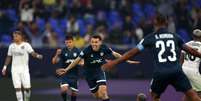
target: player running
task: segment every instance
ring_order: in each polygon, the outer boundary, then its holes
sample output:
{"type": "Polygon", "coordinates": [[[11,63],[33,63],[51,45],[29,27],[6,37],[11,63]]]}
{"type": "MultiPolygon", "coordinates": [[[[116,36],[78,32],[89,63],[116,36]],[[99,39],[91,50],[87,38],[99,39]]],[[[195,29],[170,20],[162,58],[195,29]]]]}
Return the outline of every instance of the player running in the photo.
{"type": "MultiPolygon", "coordinates": [[[[78,58],[65,69],[61,69],[56,72],[60,75],[66,74],[64,73],[68,72],[78,64],[81,59],[84,59],[84,75],[87,82],[89,86],[90,90],[95,97],[102,100],[103,101],[110,101],[107,90],[106,79],[105,73],[106,72],[102,71],[101,67],[105,62],[106,64],[105,58],[106,56],[111,55],[112,55],[117,58],[121,57],[122,56],[118,53],[114,51],[113,51],[109,48],[106,45],[102,44],[102,39],[99,35],[95,35],[91,37],[90,41],[90,45],[83,50],[80,54],[78,58]]],[[[127,61],[130,63],[140,63],[137,61],[127,61]]]]}
{"type": "Polygon", "coordinates": [[[31,89],[30,91],[31,87],[30,80],[29,67],[28,62],[29,64],[29,54],[30,54],[34,57],[38,59],[42,59],[43,56],[35,52],[34,51],[29,43],[25,42],[24,39],[24,35],[19,31],[15,31],[14,33],[13,31],[13,36],[14,42],[10,44],[4,66],[2,70],[2,73],[5,77],[6,73],[7,67],[10,63],[12,58],[12,62],[11,71],[13,84],[16,91],[16,93],[17,101],[30,101],[31,89]],[[24,88],[24,94],[22,92],[22,88],[24,88]],[[22,96],[24,95],[24,97],[22,96]]]}
{"type": "MultiPolygon", "coordinates": [[[[66,47],[62,49],[57,49],[55,56],[52,59],[52,63],[55,64],[59,62],[61,62],[62,66],[62,68],[65,68],[66,67],[71,63],[77,58],[80,52],[80,50],[78,48],[74,47],[73,38],[72,36],[66,36],[65,41],[65,43],[66,47]]],[[[61,76],[58,77],[60,85],[61,93],[61,94],[63,101],[66,101],[67,97],[67,92],[69,88],[70,88],[72,92],[71,95],[71,101],[76,101],[77,97],[78,87],[78,83],[77,85],[79,77],[78,74],[78,66],[74,67],[76,68],[71,69],[68,73],[68,74],[61,76]]]]}
{"type": "Polygon", "coordinates": [[[184,92],[186,96],[190,98],[193,101],[201,101],[197,94],[192,88],[190,83],[188,79],[183,72],[179,61],[180,57],[181,49],[182,49],[191,54],[198,57],[201,57],[201,53],[199,53],[195,50],[185,45],[181,38],[176,34],[168,32],[166,28],[167,22],[167,18],[159,13],[154,20],[154,24],[155,32],[145,37],[137,46],[137,47],[132,49],[123,55],[122,57],[115,60],[107,63],[103,65],[103,69],[108,69],[119,63],[120,63],[138,54],[146,48],[150,50],[150,52],[153,56],[154,66],[155,70],[154,68],[153,78],[151,82],[151,88],[150,90],[152,98],[153,101],[160,101],[160,97],[161,95],[165,90],[169,84],[171,85],[178,91],[184,92]]]}
{"type": "MultiPolygon", "coordinates": [[[[191,84],[193,89],[197,92],[197,93],[201,98],[201,76],[199,72],[199,68],[201,60],[201,59],[190,54],[184,51],[182,51],[181,59],[183,64],[182,67],[182,68],[184,72],[188,78],[191,84]]],[[[193,31],[193,40],[186,43],[186,45],[187,45],[195,49],[199,52],[201,52],[201,44],[200,40],[201,36],[201,30],[197,29],[193,31]]],[[[184,97],[184,101],[190,101],[185,95],[184,97]]]]}

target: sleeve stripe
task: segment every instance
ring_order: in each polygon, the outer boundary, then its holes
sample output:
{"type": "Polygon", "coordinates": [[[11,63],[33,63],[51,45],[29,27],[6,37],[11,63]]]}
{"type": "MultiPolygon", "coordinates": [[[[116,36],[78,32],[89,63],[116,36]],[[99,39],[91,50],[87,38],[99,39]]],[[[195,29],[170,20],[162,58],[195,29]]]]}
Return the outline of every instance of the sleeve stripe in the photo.
{"type": "Polygon", "coordinates": [[[141,44],[139,44],[135,47],[137,48],[141,51],[144,50],[144,46],[141,44]]]}

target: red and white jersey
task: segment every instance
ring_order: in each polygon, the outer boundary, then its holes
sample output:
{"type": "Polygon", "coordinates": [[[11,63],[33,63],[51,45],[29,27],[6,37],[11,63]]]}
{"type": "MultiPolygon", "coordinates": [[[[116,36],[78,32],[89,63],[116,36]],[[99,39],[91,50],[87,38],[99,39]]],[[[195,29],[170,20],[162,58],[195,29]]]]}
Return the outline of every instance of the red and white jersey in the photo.
{"type": "Polygon", "coordinates": [[[19,44],[14,43],[10,44],[7,55],[10,56],[12,56],[12,66],[11,71],[14,72],[18,72],[29,71],[28,62],[29,64],[29,53],[35,52],[34,51],[30,44],[26,42],[22,42],[22,43],[18,45],[19,44]]]}

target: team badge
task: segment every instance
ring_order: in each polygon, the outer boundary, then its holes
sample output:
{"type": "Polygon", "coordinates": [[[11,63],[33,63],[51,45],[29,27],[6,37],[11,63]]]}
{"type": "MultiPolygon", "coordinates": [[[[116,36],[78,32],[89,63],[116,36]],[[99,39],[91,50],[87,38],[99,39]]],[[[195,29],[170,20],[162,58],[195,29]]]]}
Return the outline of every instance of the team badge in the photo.
{"type": "Polygon", "coordinates": [[[90,56],[90,57],[94,57],[92,53],[90,56]]]}
{"type": "Polygon", "coordinates": [[[26,47],[22,46],[21,45],[21,49],[24,49],[26,47]]]}
{"type": "Polygon", "coordinates": [[[68,55],[66,52],[65,54],[66,58],[68,55]]]}
{"type": "Polygon", "coordinates": [[[76,57],[77,55],[77,53],[73,53],[73,56],[76,57]]]}
{"type": "Polygon", "coordinates": [[[100,56],[103,56],[105,54],[102,52],[101,51],[100,56]]]}
{"type": "Polygon", "coordinates": [[[81,51],[80,54],[82,57],[84,55],[83,51],[81,51]]]}

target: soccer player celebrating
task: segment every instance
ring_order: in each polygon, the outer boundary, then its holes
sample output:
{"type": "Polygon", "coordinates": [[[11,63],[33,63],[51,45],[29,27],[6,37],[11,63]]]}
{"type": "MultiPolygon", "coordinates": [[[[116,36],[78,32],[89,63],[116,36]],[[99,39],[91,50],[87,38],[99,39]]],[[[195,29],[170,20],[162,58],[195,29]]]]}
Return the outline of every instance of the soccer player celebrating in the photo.
{"type": "Polygon", "coordinates": [[[19,31],[15,31],[14,33],[13,31],[13,38],[14,42],[10,44],[7,55],[4,66],[2,70],[2,73],[5,77],[6,73],[7,67],[11,61],[12,58],[12,61],[11,72],[12,76],[13,84],[16,91],[16,96],[18,101],[30,101],[30,95],[31,93],[30,88],[31,90],[30,78],[28,62],[29,62],[29,54],[30,54],[34,57],[38,59],[42,59],[43,56],[35,52],[34,51],[29,43],[28,43],[24,41],[24,37],[23,33],[19,31]],[[22,92],[22,88],[24,88],[24,94],[22,92]],[[23,94],[24,95],[24,99],[23,96],[23,94]]]}
{"type": "MultiPolygon", "coordinates": [[[[66,36],[65,41],[65,43],[66,47],[61,50],[62,49],[57,49],[55,56],[52,59],[52,63],[55,64],[59,62],[59,60],[62,64],[63,69],[64,68],[66,67],[77,58],[80,52],[80,50],[78,48],[74,47],[73,38],[72,36],[66,36]]],[[[61,93],[63,100],[64,101],[66,101],[67,97],[67,92],[69,88],[70,88],[72,92],[71,95],[71,101],[76,101],[78,89],[77,85],[78,79],[79,78],[78,75],[78,66],[74,67],[76,68],[71,69],[68,73],[68,74],[61,76],[59,76],[59,80],[60,84],[61,93]]]]}
{"type": "MultiPolygon", "coordinates": [[[[193,89],[197,92],[200,97],[201,97],[201,76],[199,72],[199,68],[201,59],[185,52],[186,51],[182,51],[181,59],[182,63],[183,63],[182,68],[184,72],[188,78],[191,84],[193,89]]],[[[196,28],[193,32],[193,40],[186,43],[186,45],[187,45],[195,49],[199,52],[201,52],[201,30],[197,29],[196,28]]],[[[184,97],[184,101],[190,101],[185,95],[184,97]]]]}
{"type": "MultiPolygon", "coordinates": [[[[80,54],[78,58],[76,58],[74,62],[69,65],[66,69],[61,69],[57,70],[57,74],[62,75],[66,73],[67,72],[77,65],[81,59],[84,59],[84,75],[87,82],[89,86],[90,90],[96,98],[100,99],[103,101],[109,101],[109,97],[107,91],[106,80],[105,73],[106,72],[102,71],[101,67],[106,61],[105,62],[105,57],[111,54],[112,55],[117,58],[121,57],[122,56],[118,53],[113,51],[109,48],[106,45],[102,44],[102,39],[99,35],[95,35],[91,37],[90,41],[90,45],[83,50],[80,54]]],[[[127,61],[130,63],[140,63],[137,61],[127,61]]]]}
{"type": "Polygon", "coordinates": [[[185,45],[181,38],[176,34],[168,32],[166,28],[167,23],[167,19],[164,15],[159,14],[155,17],[154,24],[155,32],[145,37],[137,46],[137,47],[132,49],[126,53],[121,57],[115,60],[109,62],[103,65],[102,69],[108,69],[119,63],[120,63],[138,54],[143,50],[146,48],[148,48],[153,56],[154,66],[155,70],[154,68],[153,78],[151,82],[151,90],[150,88],[152,99],[154,101],[160,101],[160,95],[164,92],[166,88],[169,84],[173,86],[177,91],[181,91],[185,93],[185,95],[191,99],[191,101],[201,101],[197,94],[192,88],[190,83],[188,79],[183,72],[180,63],[180,57],[181,49],[182,49],[189,53],[193,55],[201,58],[201,53],[199,53],[195,50],[185,45]]]}

